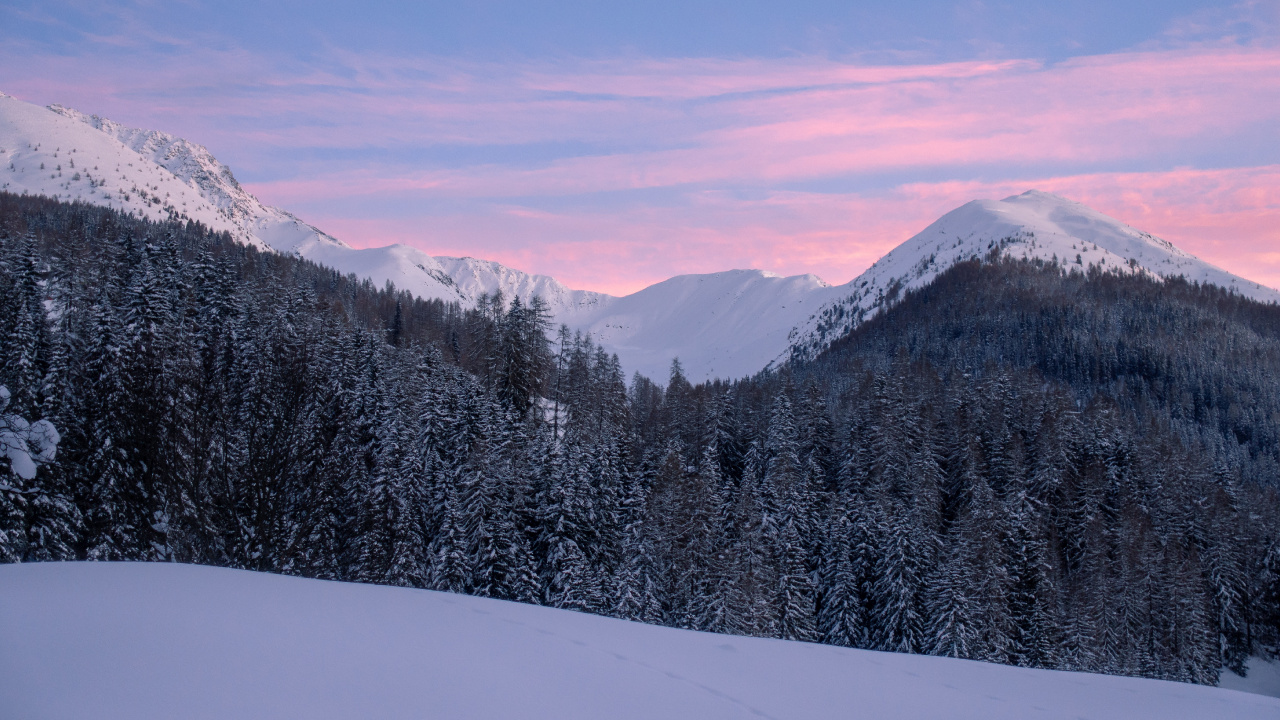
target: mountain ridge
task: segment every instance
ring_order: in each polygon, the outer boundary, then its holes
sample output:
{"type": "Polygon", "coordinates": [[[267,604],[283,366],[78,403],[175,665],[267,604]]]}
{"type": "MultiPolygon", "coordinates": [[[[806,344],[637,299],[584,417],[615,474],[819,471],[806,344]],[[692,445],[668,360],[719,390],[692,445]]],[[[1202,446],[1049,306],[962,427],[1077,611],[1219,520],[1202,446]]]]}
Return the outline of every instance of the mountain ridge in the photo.
{"type": "Polygon", "coordinates": [[[851,282],[839,287],[846,291],[796,327],[790,335],[790,357],[810,360],[831,342],[879,312],[909,290],[921,288],[958,261],[981,259],[993,251],[1011,258],[1059,263],[1068,270],[1073,266],[1083,271],[1093,267],[1121,273],[1141,272],[1157,278],[1184,277],[1190,281],[1217,285],[1262,302],[1280,302],[1279,291],[1234,275],[1181,250],[1168,242],[1064,197],[1035,189],[999,200],[975,200],[956,208],[889,252],[851,282]]]}
{"type": "Polygon", "coordinates": [[[1035,190],[1000,200],[974,200],[950,212],[899,245],[850,282],[834,286],[813,275],[782,276],[766,270],[738,270],[675,276],[623,297],[569,288],[551,276],[526,273],[493,261],[468,257],[436,256],[403,244],[357,249],[280,209],[263,204],[237,182],[232,171],[203,146],[160,131],[138,129],[59,105],[41,108],[0,93],[0,162],[8,161],[8,172],[0,172],[0,188],[104,205],[153,219],[172,217],[197,220],[256,247],[296,255],[383,284],[388,282],[419,297],[475,306],[482,295],[544,300],[552,322],[591,334],[607,350],[618,354],[625,370],[663,380],[673,358],[680,357],[687,376],[694,380],[743,377],[796,360],[812,359],[834,340],[892,304],[903,292],[922,287],[955,262],[983,257],[994,250],[1013,257],[1148,274],[1216,284],[1264,302],[1280,302],[1280,292],[1226,272],[1155,237],[1066,198],[1035,190]],[[73,160],[92,157],[93,171],[82,160],[83,178],[73,160]]]}

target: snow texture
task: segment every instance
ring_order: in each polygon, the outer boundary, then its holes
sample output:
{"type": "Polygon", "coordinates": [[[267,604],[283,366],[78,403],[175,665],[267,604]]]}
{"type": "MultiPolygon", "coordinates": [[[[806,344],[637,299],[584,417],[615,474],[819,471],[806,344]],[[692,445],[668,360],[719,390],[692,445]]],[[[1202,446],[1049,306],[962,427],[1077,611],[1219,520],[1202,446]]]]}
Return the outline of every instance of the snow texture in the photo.
{"type": "Polygon", "coordinates": [[[834,340],[959,261],[984,257],[995,247],[1012,256],[1090,265],[1162,277],[1177,275],[1230,288],[1263,301],[1280,300],[1279,292],[1230,274],[1181,251],[1170,244],[1065,198],[1035,191],[997,201],[977,200],[952,211],[892,251],[853,281],[835,288],[814,275],[784,277],[757,269],[677,276],[624,297],[568,288],[550,276],[528,274],[484,259],[437,256],[403,245],[355,249],[282,210],[262,204],[204,147],[158,131],[136,129],[57,105],[43,108],[0,94],[0,189],[104,205],[155,220],[171,217],[194,219],[258,247],[296,255],[370,280],[379,287],[389,281],[419,297],[474,306],[481,295],[500,292],[507,301],[542,296],[555,323],[590,333],[608,350],[618,354],[626,374],[637,372],[665,382],[672,358],[679,357],[689,379],[744,377],[793,357],[812,357],[834,340]]]}
{"type": "Polygon", "coordinates": [[[17,415],[3,413],[9,403],[11,395],[6,386],[0,385],[0,454],[8,458],[11,470],[21,478],[29,480],[34,478],[38,464],[50,462],[54,459],[60,436],[51,422],[43,419],[32,423],[17,415]]]}
{"type": "Polygon", "coordinates": [[[1280,661],[1270,661],[1256,656],[1249,658],[1247,665],[1247,676],[1242,677],[1224,668],[1220,677],[1219,686],[1225,688],[1275,697],[1280,697],[1280,661]]]}
{"type": "Polygon", "coordinates": [[[514,718],[597,719],[834,718],[1115,719],[1270,718],[1280,717],[1280,699],[1217,688],[1141,679],[1017,668],[944,658],[880,653],[785,641],[698,633],[514,603],[427,591],[319,581],[199,566],[131,563],[41,563],[0,566],[0,717],[48,719],[253,718],[514,718]]]}

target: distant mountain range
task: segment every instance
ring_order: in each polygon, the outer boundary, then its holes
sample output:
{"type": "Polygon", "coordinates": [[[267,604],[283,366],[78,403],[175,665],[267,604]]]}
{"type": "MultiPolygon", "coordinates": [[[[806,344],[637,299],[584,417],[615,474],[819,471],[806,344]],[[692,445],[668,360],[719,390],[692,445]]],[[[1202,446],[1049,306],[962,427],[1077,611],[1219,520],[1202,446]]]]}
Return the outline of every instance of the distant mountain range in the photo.
{"type": "Polygon", "coordinates": [[[1090,266],[1212,283],[1265,302],[1280,302],[1280,292],[1229,273],[1180,250],[1169,243],[1065,198],[1036,190],[1001,200],[976,200],[954,210],[903,243],[849,283],[833,287],[814,275],[784,277],[760,269],[677,276],[623,297],[569,288],[550,276],[527,274],[491,261],[431,255],[405,244],[357,250],[285,211],[259,202],[205,147],[161,132],[137,129],[57,105],[40,107],[0,93],[0,190],[100,204],[154,220],[172,217],[195,220],[259,248],[293,254],[382,284],[388,281],[418,296],[473,306],[481,295],[501,292],[505,298],[542,296],[557,322],[590,334],[609,351],[618,353],[625,370],[664,380],[672,359],[679,356],[690,380],[746,376],[793,357],[808,358],[909,291],[923,286],[958,261],[985,256],[994,250],[1013,257],[1049,260],[1084,269],[1090,266]]]}

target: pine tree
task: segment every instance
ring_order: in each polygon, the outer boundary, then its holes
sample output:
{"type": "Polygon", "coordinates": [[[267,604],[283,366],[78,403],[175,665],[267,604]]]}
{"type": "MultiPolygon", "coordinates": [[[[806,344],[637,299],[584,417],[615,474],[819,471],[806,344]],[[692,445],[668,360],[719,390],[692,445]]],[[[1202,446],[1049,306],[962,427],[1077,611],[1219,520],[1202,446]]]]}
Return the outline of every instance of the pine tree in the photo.
{"type": "Polygon", "coordinates": [[[144,522],[127,459],[127,429],[129,405],[118,338],[119,328],[117,317],[104,288],[90,309],[90,339],[83,362],[82,382],[96,388],[93,393],[85,397],[79,409],[82,418],[80,426],[85,428],[83,445],[72,438],[71,447],[80,450],[79,454],[69,459],[91,483],[79,504],[86,509],[86,557],[92,560],[116,560],[132,558],[139,543],[139,526],[144,522]]]}
{"type": "Polygon", "coordinates": [[[982,620],[973,595],[975,589],[971,585],[968,573],[973,570],[974,560],[969,555],[971,534],[964,525],[948,545],[943,561],[937,568],[929,584],[928,597],[930,624],[925,648],[930,654],[961,658],[979,658],[985,655],[982,620]]]}
{"type": "Polygon", "coordinates": [[[461,510],[456,487],[450,482],[446,491],[441,524],[428,550],[431,560],[429,579],[429,587],[436,590],[457,593],[467,593],[472,571],[467,550],[461,510]]]}
{"type": "Polygon", "coordinates": [[[822,643],[847,647],[859,647],[862,643],[866,621],[861,588],[861,579],[854,554],[856,540],[854,524],[850,517],[851,508],[843,501],[833,509],[831,540],[823,556],[820,577],[821,600],[817,617],[817,627],[822,643]]]}
{"type": "Polygon", "coordinates": [[[566,445],[565,452],[555,458],[549,468],[550,477],[538,513],[542,526],[542,535],[539,542],[545,553],[542,573],[545,603],[551,606],[599,613],[606,605],[597,568],[592,565],[585,546],[594,536],[591,521],[595,512],[592,483],[586,471],[581,449],[572,439],[566,445]]]}
{"type": "Polygon", "coordinates": [[[778,636],[777,599],[779,570],[773,549],[776,545],[776,526],[768,520],[767,503],[760,490],[758,463],[749,458],[756,452],[749,451],[749,457],[735,509],[735,525],[741,529],[729,555],[734,559],[733,573],[735,580],[728,605],[730,612],[732,632],[763,637],[774,637],[778,636]]]}
{"type": "Polygon", "coordinates": [[[23,476],[29,472],[14,466],[15,462],[27,461],[25,440],[22,436],[28,428],[26,421],[15,414],[7,414],[11,396],[6,386],[0,385],[0,563],[20,562],[26,554],[28,545],[24,516],[27,502],[23,476]]]}
{"type": "Polygon", "coordinates": [[[872,642],[875,649],[897,652],[917,653],[923,650],[927,618],[922,607],[922,593],[925,579],[921,560],[923,540],[909,518],[900,513],[887,514],[889,523],[882,531],[882,554],[877,565],[875,578],[872,588],[872,642]]]}
{"type": "Polygon", "coordinates": [[[613,609],[617,617],[652,624],[660,624],[664,619],[657,577],[657,562],[648,537],[641,523],[634,523],[628,530],[624,547],[626,559],[614,584],[617,589],[617,598],[613,609]]]}
{"type": "Polygon", "coordinates": [[[787,518],[783,523],[777,538],[779,555],[779,588],[778,593],[779,607],[778,624],[780,636],[785,639],[813,642],[818,640],[816,617],[816,591],[812,576],[807,568],[808,554],[794,520],[787,518]]]}
{"type": "Polygon", "coordinates": [[[18,243],[9,262],[11,279],[8,291],[14,294],[4,303],[14,313],[9,321],[13,324],[3,345],[4,355],[0,359],[0,379],[11,389],[10,412],[23,417],[35,416],[40,411],[44,376],[47,370],[50,350],[48,322],[44,305],[44,294],[40,287],[42,268],[35,237],[29,233],[18,243]]]}

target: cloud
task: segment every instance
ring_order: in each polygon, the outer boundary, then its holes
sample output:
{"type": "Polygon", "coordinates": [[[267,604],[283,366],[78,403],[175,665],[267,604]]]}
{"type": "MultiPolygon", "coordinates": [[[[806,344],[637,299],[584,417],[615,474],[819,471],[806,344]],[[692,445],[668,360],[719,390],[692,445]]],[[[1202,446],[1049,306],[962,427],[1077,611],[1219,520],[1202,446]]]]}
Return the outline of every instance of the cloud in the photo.
{"type": "Polygon", "coordinates": [[[866,193],[827,193],[775,191],[749,199],[718,191],[696,192],[682,206],[658,208],[642,204],[610,211],[576,207],[561,211],[534,210],[518,206],[491,206],[478,211],[443,212],[424,217],[397,218],[315,214],[308,216],[326,229],[362,247],[398,242],[412,244],[437,254],[481,256],[534,272],[554,275],[571,286],[623,295],[678,273],[712,272],[730,268],[755,267],[790,274],[813,273],[834,284],[849,281],[885,253],[951,209],[975,198],[1001,198],[1034,188],[1062,194],[1161,237],[1229,271],[1280,288],[1280,164],[1257,168],[1019,177],[995,181],[951,181],[906,184],[866,193]]]}
{"type": "Polygon", "coordinates": [[[24,57],[25,47],[0,48],[0,88],[28,100],[63,103],[137,125],[158,127],[206,144],[263,200],[289,209],[355,245],[407,242],[434,253],[482,256],[558,277],[576,286],[622,293],[678,273],[753,266],[844,282],[942,213],[974,197],[999,197],[1036,187],[1076,198],[1249,278],[1280,286],[1279,199],[1280,49],[1233,38],[1047,63],[1032,59],[873,66],[812,57],[773,59],[661,58],[485,63],[448,58],[359,55],[328,47],[315,62],[202,45],[160,63],[145,53],[91,66],[75,56],[24,57]],[[41,67],[40,72],[16,74],[15,67],[41,67]]]}
{"type": "MultiPolygon", "coordinates": [[[[358,141],[379,147],[508,146],[507,159],[454,167],[340,168],[278,183],[279,198],[292,200],[297,192],[319,193],[321,177],[344,195],[418,189],[445,196],[478,197],[546,196],[692,185],[765,186],[891,172],[1010,168],[1017,172],[1048,165],[1101,166],[1148,165],[1257,145],[1280,120],[1280,51],[1220,49],[1139,53],[1074,60],[1048,68],[1025,62],[886,68],[841,67],[825,61],[768,68],[755,61],[734,64],[688,61],[690,68],[651,63],[619,72],[613,94],[598,96],[608,86],[596,64],[550,78],[547,71],[492,77],[494,89],[348,96],[334,91],[298,100],[325,123],[297,124],[260,138],[295,147],[333,147],[358,141]],[[591,147],[589,152],[568,153],[531,166],[520,158],[522,145],[571,141],[591,147]],[[540,95],[550,87],[563,95],[540,95]]],[[[478,84],[474,67],[457,85],[478,84]]]]}

